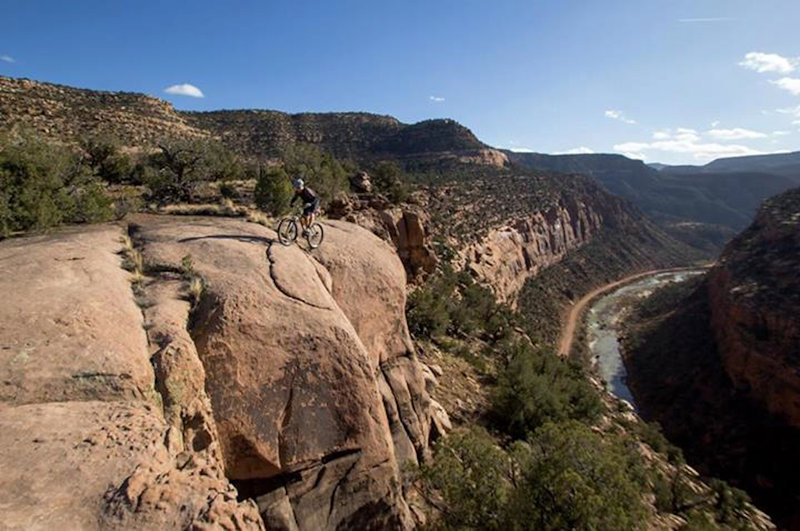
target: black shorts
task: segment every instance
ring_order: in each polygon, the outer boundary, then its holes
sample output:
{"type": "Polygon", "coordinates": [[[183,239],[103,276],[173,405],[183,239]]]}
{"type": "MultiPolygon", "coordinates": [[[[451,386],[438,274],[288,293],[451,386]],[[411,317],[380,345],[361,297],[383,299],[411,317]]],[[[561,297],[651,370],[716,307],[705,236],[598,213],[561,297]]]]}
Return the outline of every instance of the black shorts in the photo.
{"type": "Polygon", "coordinates": [[[319,210],[320,202],[320,198],[316,198],[313,203],[309,203],[305,205],[303,212],[304,216],[310,215],[315,213],[319,210]]]}

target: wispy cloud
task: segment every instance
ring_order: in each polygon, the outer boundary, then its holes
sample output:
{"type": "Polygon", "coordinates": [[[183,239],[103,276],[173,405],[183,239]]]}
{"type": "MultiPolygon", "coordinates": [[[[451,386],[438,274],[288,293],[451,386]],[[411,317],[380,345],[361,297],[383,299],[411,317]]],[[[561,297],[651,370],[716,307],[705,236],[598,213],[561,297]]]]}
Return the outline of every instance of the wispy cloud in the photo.
{"type": "Polygon", "coordinates": [[[777,54],[757,52],[751,52],[746,54],[744,59],[738,64],[743,67],[761,73],[775,72],[785,74],[792,72],[798,67],[798,59],[785,57],[777,54]]]}
{"type": "Polygon", "coordinates": [[[429,95],[429,100],[433,102],[443,102],[447,100],[444,97],[431,95],[430,97],[429,95]]]}
{"type": "Polygon", "coordinates": [[[163,92],[174,95],[187,96],[197,98],[203,98],[204,96],[203,92],[197,87],[191,84],[186,83],[182,84],[178,84],[167,87],[163,92]]]}
{"type": "Polygon", "coordinates": [[[0,55],[0,61],[8,63],[14,63],[16,62],[14,58],[8,55],[0,55]]]}
{"type": "Polygon", "coordinates": [[[729,140],[752,139],[764,138],[768,135],[764,133],[752,130],[742,128],[722,129],[715,128],[706,132],[707,135],[713,139],[718,140],[729,140]]]}
{"type": "Polygon", "coordinates": [[[604,115],[608,118],[620,121],[624,123],[632,125],[638,123],[634,120],[626,117],[622,111],[618,110],[610,109],[605,111],[604,115]]]}
{"type": "Polygon", "coordinates": [[[592,149],[584,146],[580,146],[563,151],[554,153],[554,154],[559,155],[564,155],[585,154],[593,154],[596,152],[592,149]]]}
{"type": "MultiPolygon", "coordinates": [[[[767,153],[742,144],[729,144],[713,141],[704,140],[702,135],[692,128],[678,128],[673,131],[669,129],[657,131],[653,134],[653,141],[645,142],[627,142],[614,145],[614,150],[632,158],[648,160],[653,153],[688,155],[699,161],[707,161],[722,157],[754,155],[767,153]]],[[[736,129],[724,130],[718,129],[705,133],[714,140],[722,140],[748,138],[755,138],[753,134],[764,134],[744,129],[736,129]]]]}
{"type": "Polygon", "coordinates": [[[722,22],[733,21],[737,19],[730,17],[707,17],[705,18],[686,18],[678,19],[679,22],[684,23],[709,23],[722,22]]]}
{"type": "Polygon", "coordinates": [[[794,95],[800,95],[800,78],[795,78],[785,77],[778,80],[770,80],[770,83],[777,86],[782,89],[787,91],[794,95]]]}
{"type": "Polygon", "coordinates": [[[792,115],[798,118],[800,118],[800,105],[793,107],[776,109],[776,112],[782,114],[787,114],[792,115]]]}

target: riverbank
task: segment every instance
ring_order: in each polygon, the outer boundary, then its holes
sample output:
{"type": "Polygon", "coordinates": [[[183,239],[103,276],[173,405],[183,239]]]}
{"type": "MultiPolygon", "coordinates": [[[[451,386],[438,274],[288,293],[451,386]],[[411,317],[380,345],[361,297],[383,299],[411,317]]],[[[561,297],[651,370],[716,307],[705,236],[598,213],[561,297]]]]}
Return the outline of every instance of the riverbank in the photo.
{"type": "Polygon", "coordinates": [[[562,319],[562,329],[558,345],[558,353],[562,356],[566,356],[570,354],[574,341],[576,330],[578,323],[583,323],[584,312],[588,304],[598,297],[605,294],[614,289],[625,285],[645,277],[665,273],[696,270],[705,270],[711,267],[711,265],[696,267],[685,267],[651,270],[627,276],[621,279],[599,287],[591,291],[582,297],[577,303],[573,304],[562,319]]]}
{"type": "Polygon", "coordinates": [[[592,300],[588,306],[583,320],[587,347],[592,364],[609,392],[630,404],[638,411],[634,397],[627,384],[627,371],[623,361],[621,344],[623,337],[624,324],[632,306],[645,299],[658,289],[666,285],[683,281],[703,273],[702,269],[679,271],[664,271],[641,277],[621,286],[615,288],[592,300]]]}

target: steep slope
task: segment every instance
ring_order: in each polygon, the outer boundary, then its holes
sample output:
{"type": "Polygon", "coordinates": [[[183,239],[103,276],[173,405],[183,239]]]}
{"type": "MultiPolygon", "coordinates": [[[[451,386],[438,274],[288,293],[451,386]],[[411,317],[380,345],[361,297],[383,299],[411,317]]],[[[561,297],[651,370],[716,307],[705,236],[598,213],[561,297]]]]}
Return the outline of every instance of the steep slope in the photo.
{"type": "MultiPolygon", "coordinates": [[[[479,171],[471,174],[462,172],[450,180],[429,186],[427,207],[433,215],[433,232],[444,238],[460,254],[462,264],[491,286],[500,300],[515,304],[526,281],[590,243],[599,248],[607,242],[609,253],[624,256],[639,255],[643,258],[636,263],[630,261],[616,273],[622,274],[652,267],[684,264],[700,257],[687,246],[669,237],[631,204],[609,193],[589,178],[579,175],[562,175],[513,169],[504,171],[479,171]]],[[[599,282],[607,278],[588,279],[599,282]]]]}
{"type": "Polygon", "coordinates": [[[800,523],[796,502],[800,487],[796,471],[800,465],[795,449],[800,442],[800,372],[798,368],[800,348],[800,287],[797,273],[800,269],[800,188],[766,201],[753,224],[727,246],[718,263],[703,280],[659,292],[633,313],[624,347],[630,386],[645,418],[660,421],[670,439],[684,449],[691,463],[703,471],[728,479],[744,489],[785,528],[796,528],[800,523]]]}
{"type": "Polygon", "coordinates": [[[581,173],[592,177],[613,193],[629,199],[655,220],[673,236],[713,255],[736,233],[748,225],[762,200],[794,186],[796,181],[784,175],[769,173],[765,167],[752,171],[746,166],[739,168],[729,166],[722,172],[687,171],[669,167],[659,171],[642,163],[619,155],[605,154],[565,155],[546,155],[534,153],[506,153],[512,162],[535,168],[553,171],[581,173]]]}
{"type": "Polygon", "coordinates": [[[0,460],[3,470],[4,525],[12,527],[46,526],[67,517],[78,528],[129,527],[187,528],[205,523],[236,529],[264,527],[290,529],[407,528],[413,525],[401,486],[400,468],[427,455],[431,404],[405,323],[405,271],[390,246],[355,225],[339,222],[326,223],[326,244],[312,254],[275,244],[275,233],[259,225],[233,220],[139,216],[131,230],[142,260],[128,248],[128,263],[143,262],[145,277],[133,277],[120,268],[121,227],[104,226],[0,243],[0,281],[14,303],[5,305],[0,316],[3,426],[0,460]],[[63,481],[78,463],[81,482],[63,481]],[[37,297],[13,295],[34,288],[37,297]],[[133,279],[139,307],[129,286],[133,279]],[[35,483],[27,474],[35,469],[35,483]]]}
{"type": "Polygon", "coordinates": [[[711,325],[728,374],[737,388],[744,389],[767,410],[784,417],[791,425],[800,428],[800,213],[800,212],[800,187],[766,201],[752,225],[728,245],[708,278],[712,315],[711,325]]]}

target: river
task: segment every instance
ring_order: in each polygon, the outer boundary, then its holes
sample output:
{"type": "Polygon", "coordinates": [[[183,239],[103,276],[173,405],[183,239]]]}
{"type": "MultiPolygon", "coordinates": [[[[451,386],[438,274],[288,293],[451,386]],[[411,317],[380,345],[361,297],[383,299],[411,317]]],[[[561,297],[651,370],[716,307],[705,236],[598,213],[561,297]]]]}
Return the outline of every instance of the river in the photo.
{"type": "Polygon", "coordinates": [[[683,281],[692,276],[704,273],[705,269],[655,273],[636,280],[598,298],[591,306],[588,312],[586,321],[588,346],[598,372],[609,392],[632,405],[636,409],[636,403],[626,383],[627,373],[620,354],[619,341],[620,326],[633,300],[645,298],[658,288],[670,283],[683,281]]]}

